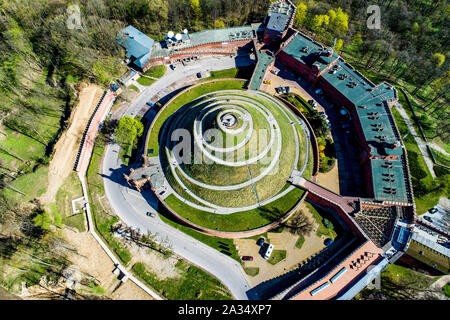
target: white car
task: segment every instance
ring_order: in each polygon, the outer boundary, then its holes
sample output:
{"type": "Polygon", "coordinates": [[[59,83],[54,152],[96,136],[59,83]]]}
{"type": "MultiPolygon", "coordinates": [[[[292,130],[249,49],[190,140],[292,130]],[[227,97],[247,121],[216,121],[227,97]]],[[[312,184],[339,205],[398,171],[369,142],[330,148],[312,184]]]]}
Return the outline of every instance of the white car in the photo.
{"type": "Polygon", "coordinates": [[[273,244],[269,244],[264,255],[264,259],[267,259],[265,260],[269,259],[273,250],[274,246],[273,244]]]}

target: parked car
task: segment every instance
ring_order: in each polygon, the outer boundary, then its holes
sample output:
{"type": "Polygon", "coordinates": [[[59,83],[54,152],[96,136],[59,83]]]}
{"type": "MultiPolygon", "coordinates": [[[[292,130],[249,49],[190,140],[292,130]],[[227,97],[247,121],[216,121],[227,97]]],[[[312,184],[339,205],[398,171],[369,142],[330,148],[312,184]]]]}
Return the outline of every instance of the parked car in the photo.
{"type": "Polygon", "coordinates": [[[245,261],[252,261],[253,259],[253,257],[251,256],[242,256],[242,260],[245,261]]]}
{"type": "Polygon", "coordinates": [[[277,70],[272,69],[271,72],[272,73],[276,75],[277,75],[279,71],[277,70]]]}
{"type": "Polygon", "coordinates": [[[150,102],[145,103],[151,107],[154,107],[154,104],[153,103],[149,101],[150,102]]]}
{"type": "Polygon", "coordinates": [[[428,211],[432,214],[433,214],[439,211],[438,210],[437,208],[433,208],[428,211]]]}
{"type": "Polygon", "coordinates": [[[264,255],[264,259],[266,259],[266,260],[270,258],[272,252],[274,247],[273,244],[269,244],[266,250],[264,255]]]}
{"type": "Polygon", "coordinates": [[[325,239],[324,244],[326,246],[328,246],[332,244],[333,242],[334,241],[330,238],[326,238],[328,239],[325,239]]]}
{"type": "Polygon", "coordinates": [[[176,69],[176,66],[173,64],[171,64],[170,67],[173,71],[174,70],[176,69]]]}
{"type": "Polygon", "coordinates": [[[287,86],[285,88],[286,93],[290,94],[288,93],[290,93],[290,88],[291,87],[287,86]]]}
{"type": "Polygon", "coordinates": [[[431,223],[433,222],[431,217],[427,216],[422,217],[425,218],[423,219],[431,223]]]}
{"type": "Polygon", "coordinates": [[[278,87],[276,87],[275,90],[277,94],[280,94],[280,91],[278,87]]]}
{"type": "Polygon", "coordinates": [[[259,238],[256,243],[258,246],[262,246],[264,244],[265,240],[264,238],[259,238]]]}
{"type": "Polygon", "coordinates": [[[322,118],[326,119],[329,117],[324,113],[326,112],[321,111],[323,112],[319,112],[319,114],[322,118]]]}
{"type": "Polygon", "coordinates": [[[157,215],[153,212],[147,212],[146,215],[150,217],[154,217],[157,215]]]}
{"type": "Polygon", "coordinates": [[[202,76],[201,72],[198,72],[197,74],[197,78],[202,78],[202,76]]]}
{"type": "Polygon", "coordinates": [[[342,125],[342,127],[343,129],[348,128],[352,127],[351,126],[350,124],[346,124],[342,125]]]}
{"type": "Polygon", "coordinates": [[[317,106],[317,103],[313,100],[312,99],[307,102],[313,107],[314,110],[317,106]]]}

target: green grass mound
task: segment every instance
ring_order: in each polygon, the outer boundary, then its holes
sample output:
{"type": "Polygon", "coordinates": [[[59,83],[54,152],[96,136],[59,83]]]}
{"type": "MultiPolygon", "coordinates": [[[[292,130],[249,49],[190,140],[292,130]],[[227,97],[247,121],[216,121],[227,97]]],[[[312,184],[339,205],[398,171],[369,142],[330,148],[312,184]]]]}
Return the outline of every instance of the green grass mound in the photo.
{"type": "Polygon", "coordinates": [[[242,90],[242,82],[226,80],[207,83],[188,89],[177,96],[164,107],[153,122],[149,132],[147,149],[152,151],[149,156],[159,156],[163,172],[174,193],[165,199],[165,204],[178,214],[198,225],[221,231],[239,231],[253,229],[271,223],[286,214],[300,199],[297,192],[292,192],[293,187],[286,184],[293,170],[300,170],[306,158],[305,138],[297,117],[283,104],[269,95],[259,92],[242,90]],[[277,207],[271,206],[273,202],[286,203],[277,207]]]}

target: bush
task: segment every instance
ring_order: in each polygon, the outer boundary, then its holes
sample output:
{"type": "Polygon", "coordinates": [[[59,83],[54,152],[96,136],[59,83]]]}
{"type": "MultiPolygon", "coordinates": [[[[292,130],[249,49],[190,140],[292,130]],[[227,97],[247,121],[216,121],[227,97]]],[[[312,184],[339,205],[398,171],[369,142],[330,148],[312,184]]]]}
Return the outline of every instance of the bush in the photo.
{"type": "Polygon", "coordinates": [[[334,227],[334,224],[333,226],[332,222],[325,218],[324,217],[323,222],[326,228],[327,227],[328,229],[332,229],[333,231],[334,227]]]}

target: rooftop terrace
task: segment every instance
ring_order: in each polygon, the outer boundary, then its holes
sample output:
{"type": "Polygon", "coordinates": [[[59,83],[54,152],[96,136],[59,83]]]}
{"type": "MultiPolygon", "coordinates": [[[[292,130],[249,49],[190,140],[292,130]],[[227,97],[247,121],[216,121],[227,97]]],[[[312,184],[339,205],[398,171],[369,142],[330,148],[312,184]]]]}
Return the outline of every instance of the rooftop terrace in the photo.
{"type": "Polygon", "coordinates": [[[178,50],[186,49],[210,43],[224,42],[256,39],[256,32],[260,26],[254,25],[248,25],[246,26],[242,26],[207,30],[191,33],[189,35],[189,41],[182,42],[175,48],[169,49],[165,47],[165,41],[155,43],[152,52],[152,57],[158,57],[171,55],[177,53],[178,50]]]}

